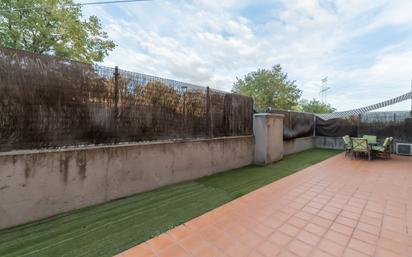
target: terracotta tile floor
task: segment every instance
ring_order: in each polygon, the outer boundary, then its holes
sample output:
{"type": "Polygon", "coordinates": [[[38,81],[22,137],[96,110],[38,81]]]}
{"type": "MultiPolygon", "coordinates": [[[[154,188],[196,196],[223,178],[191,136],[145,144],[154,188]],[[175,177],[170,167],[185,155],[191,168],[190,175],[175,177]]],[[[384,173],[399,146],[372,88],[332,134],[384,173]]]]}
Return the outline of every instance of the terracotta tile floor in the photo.
{"type": "Polygon", "coordinates": [[[233,201],[118,255],[122,257],[142,257],[201,256],[210,257],[227,256],[231,257],[254,256],[264,257],[277,256],[347,256],[351,257],[362,256],[412,256],[412,158],[395,156],[390,160],[355,160],[339,155],[268,185],[233,201]]]}

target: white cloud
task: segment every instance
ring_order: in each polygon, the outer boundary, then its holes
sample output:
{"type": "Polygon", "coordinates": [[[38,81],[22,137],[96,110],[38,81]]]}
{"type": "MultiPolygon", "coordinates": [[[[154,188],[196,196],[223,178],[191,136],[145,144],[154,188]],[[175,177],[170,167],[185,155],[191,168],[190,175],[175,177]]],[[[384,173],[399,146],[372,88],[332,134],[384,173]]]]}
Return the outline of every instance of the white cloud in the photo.
{"type": "Polygon", "coordinates": [[[86,14],[96,14],[103,22],[104,28],[118,45],[117,49],[107,58],[105,65],[118,65],[123,68],[203,85],[207,85],[229,91],[236,77],[243,77],[247,72],[262,68],[269,68],[279,62],[304,91],[304,97],[309,98],[318,97],[320,78],[329,75],[331,88],[328,100],[340,110],[371,104],[402,93],[409,89],[408,82],[412,72],[412,37],[398,42],[386,45],[381,49],[367,50],[367,39],[359,43],[352,43],[374,31],[387,26],[394,26],[412,30],[412,3],[408,0],[281,0],[274,3],[270,1],[232,0],[219,1],[215,0],[157,1],[119,5],[117,9],[89,7],[85,9],[86,14]],[[272,15],[266,18],[265,22],[255,23],[249,10],[250,6],[258,6],[264,2],[272,15]],[[357,44],[363,44],[361,50],[369,56],[369,62],[363,62],[361,57],[352,61],[347,52],[355,52],[357,44]]]}

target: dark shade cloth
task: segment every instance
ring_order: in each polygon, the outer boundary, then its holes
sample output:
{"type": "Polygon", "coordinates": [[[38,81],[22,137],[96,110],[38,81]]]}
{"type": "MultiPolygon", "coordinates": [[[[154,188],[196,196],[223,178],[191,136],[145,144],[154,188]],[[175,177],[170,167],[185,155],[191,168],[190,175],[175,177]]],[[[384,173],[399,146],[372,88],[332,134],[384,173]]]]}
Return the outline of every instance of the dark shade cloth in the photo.
{"type": "Polygon", "coordinates": [[[341,137],[347,135],[348,135],[352,137],[357,137],[358,135],[358,120],[356,119],[339,119],[323,120],[317,117],[316,120],[316,135],[318,136],[335,137],[341,137]]]}
{"type": "Polygon", "coordinates": [[[284,140],[288,140],[303,137],[313,136],[314,124],[314,115],[310,113],[296,112],[280,110],[271,110],[270,113],[281,114],[285,115],[284,120],[284,125],[283,134],[284,140]]]}

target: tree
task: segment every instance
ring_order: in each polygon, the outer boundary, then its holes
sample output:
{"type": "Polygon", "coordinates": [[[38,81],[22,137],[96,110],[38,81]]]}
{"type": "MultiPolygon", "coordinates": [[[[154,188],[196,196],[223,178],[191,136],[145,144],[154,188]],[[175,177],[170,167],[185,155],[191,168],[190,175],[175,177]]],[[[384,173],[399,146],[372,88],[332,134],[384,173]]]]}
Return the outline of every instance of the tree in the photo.
{"type": "Polygon", "coordinates": [[[302,99],[299,103],[299,110],[304,112],[317,113],[331,113],[335,111],[337,110],[334,108],[329,104],[323,103],[315,99],[313,99],[310,101],[309,101],[306,99],[302,99]]]}
{"type": "Polygon", "coordinates": [[[87,63],[98,62],[102,61],[115,46],[114,42],[108,39],[107,33],[103,31],[99,20],[96,16],[92,16],[87,19],[83,19],[82,12],[80,6],[74,4],[73,0],[2,0],[0,3],[0,46],[3,47],[25,50],[42,54],[48,54],[87,63]]]}
{"type": "Polygon", "coordinates": [[[298,100],[302,94],[301,90],[297,88],[295,81],[290,81],[287,74],[283,72],[281,67],[279,64],[274,66],[271,70],[263,69],[248,73],[243,79],[237,79],[233,87],[232,92],[254,97],[255,105],[257,109],[264,109],[270,107],[278,109],[291,109],[298,104],[298,100]]]}

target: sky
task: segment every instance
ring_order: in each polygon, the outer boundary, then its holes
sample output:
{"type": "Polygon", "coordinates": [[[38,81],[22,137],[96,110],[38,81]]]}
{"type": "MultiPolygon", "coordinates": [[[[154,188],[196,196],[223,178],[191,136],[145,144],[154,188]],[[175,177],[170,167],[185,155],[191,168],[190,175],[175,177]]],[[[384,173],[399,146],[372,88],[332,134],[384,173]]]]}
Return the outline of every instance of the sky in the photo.
{"type": "MultiPolygon", "coordinates": [[[[320,98],[321,79],[328,76],[328,87],[327,102],[340,111],[366,106],[398,96],[411,91],[412,65],[412,0],[227,0],[152,0],[154,1],[93,6],[83,6],[84,16],[95,15],[101,20],[103,28],[117,45],[116,49],[110,53],[102,65],[117,66],[124,69],[164,77],[227,91],[230,91],[237,78],[242,78],[249,72],[264,68],[268,69],[279,63],[287,73],[290,80],[294,80],[303,93],[303,99],[320,98]]],[[[408,101],[381,110],[410,110],[412,104],[408,101]]],[[[84,0],[75,2],[90,2],[84,0]]]]}

